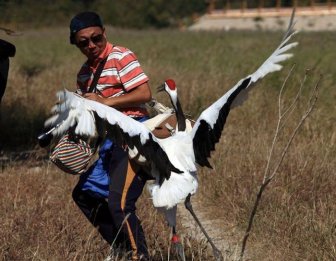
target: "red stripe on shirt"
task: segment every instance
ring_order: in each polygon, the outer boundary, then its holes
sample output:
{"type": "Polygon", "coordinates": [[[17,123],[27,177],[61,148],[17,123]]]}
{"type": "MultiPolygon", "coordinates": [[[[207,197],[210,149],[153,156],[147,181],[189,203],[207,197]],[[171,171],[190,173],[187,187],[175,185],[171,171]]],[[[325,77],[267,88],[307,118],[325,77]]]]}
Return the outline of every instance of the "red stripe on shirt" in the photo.
{"type": "MultiPolygon", "coordinates": [[[[122,95],[139,86],[144,83],[148,82],[148,78],[143,71],[139,63],[135,54],[127,48],[119,46],[114,46],[110,43],[107,43],[106,47],[99,59],[101,60],[108,56],[106,63],[97,84],[97,90],[105,97],[109,97],[122,95]]],[[[77,76],[77,88],[79,93],[83,93],[87,92],[92,81],[93,75],[98,67],[98,63],[94,66],[90,66],[87,62],[84,63],[77,76]]],[[[148,115],[148,113],[143,105],[138,107],[124,108],[121,111],[130,116],[143,116],[148,115]]]]}

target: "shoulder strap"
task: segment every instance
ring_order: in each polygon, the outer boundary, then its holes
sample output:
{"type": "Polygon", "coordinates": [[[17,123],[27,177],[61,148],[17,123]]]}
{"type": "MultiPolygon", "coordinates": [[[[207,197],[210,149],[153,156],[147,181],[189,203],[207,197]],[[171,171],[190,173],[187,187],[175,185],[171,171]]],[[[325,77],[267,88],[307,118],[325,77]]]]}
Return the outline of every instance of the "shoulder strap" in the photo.
{"type": "Polygon", "coordinates": [[[89,89],[88,92],[96,92],[96,86],[99,78],[103,69],[105,64],[108,57],[108,56],[100,62],[94,75],[94,77],[91,84],[89,89]]]}

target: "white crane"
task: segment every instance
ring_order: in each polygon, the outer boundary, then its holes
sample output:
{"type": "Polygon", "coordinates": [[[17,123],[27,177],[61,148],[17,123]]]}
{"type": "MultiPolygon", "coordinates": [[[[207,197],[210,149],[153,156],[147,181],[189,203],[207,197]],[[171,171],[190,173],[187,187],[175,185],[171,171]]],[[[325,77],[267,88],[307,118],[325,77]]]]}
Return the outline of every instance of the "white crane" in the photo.
{"type": "Polygon", "coordinates": [[[66,90],[59,93],[60,104],[54,107],[55,115],[46,121],[46,125],[58,126],[52,132],[53,136],[62,134],[74,126],[76,134],[84,136],[95,136],[102,125],[108,136],[118,144],[137,149],[140,154],[145,157],[150,167],[150,174],[155,178],[155,182],[151,185],[150,190],[154,206],[168,211],[172,210],[174,216],[177,204],[185,202],[186,206],[200,226],[207,237],[217,259],[222,260],[221,253],[214,245],[203,229],[192,210],[189,196],[194,195],[198,187],[197,174],[197,165],[211,167],[208,160],[211,151],[215,150],[215,145],[220,139],[228,114],[232,108],[242,103],[247,97],[248,93],[257,81],[270,73],[281,70],[282,65],[278,64],[290,58],[293,55],[286,52],[298,44],[288,42],[294,34],[293,27],[293,14],[288,29],[283,39],[277,48],[255,72],[242,79],[214,103],[201,113],[190,132],[185,132],[183,124],[185,119],[172,82],[167,81],[164,86],[169,93],[177,114],[178,124],[177,130],[172,136],[165,139],[158,139],[142,124],[121,113],[115,109],[93,101],[85,99],[80,96],[66,90]]]}

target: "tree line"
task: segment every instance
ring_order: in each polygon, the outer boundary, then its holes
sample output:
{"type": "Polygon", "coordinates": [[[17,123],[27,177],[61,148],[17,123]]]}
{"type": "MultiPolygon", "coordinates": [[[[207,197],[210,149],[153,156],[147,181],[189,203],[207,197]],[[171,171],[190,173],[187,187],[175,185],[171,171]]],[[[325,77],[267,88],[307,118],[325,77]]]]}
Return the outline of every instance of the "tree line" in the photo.
{"type": "MultiPolygon", "coordinates": [[[[136,29],[175,27],[189,25],[193,22],[196,17],[206,13],[211,0],[111,0],[41,0],[37,1],[33,0],[0,0],[0,25],[14,25],[28,27],[39,27],[63,25],[68,25],[70,20],[76,13],[89,10],[98,12],[103,19],[104,23],[119,27],[138,28],[136,29]]],[[[215,5],[217,9],[224,8],[229,1],[231,8],[239,8],[243,0],[215,0],[215,5]]],[[[247,8],[255,8],[259,6],[259,0],[248,0],[247,8]]],[[[264,7],[275,7],[277,0],[271,0],[262,2],[264,7]]],[[[281,6],[291,6],[294,0],[281,0],[281,6]]],[[[312,0],[300,0],[298,5],[302,6],[309,5],[312,0]]],[[[315,3],[326,3],[328,0],[315,0],[315,3]]]]}
{"type": "Polygon", "coordinates": [[[0,14],[1,12],[0,24],[4,25],[8,24],[29,27],[68,25],[71,19],[76,13],[89,10],[94,11],[100,14],[105,24],[110,24],[117,27],[125,27],[141,29],[146,28],[157,28],[174,27],[188,24],[192,22],[193,18],[206,12],[207,8],[207,1],[203,0],[143,0],[139,1],[133,0],[60,0],[56,1],[50,0],[0,0],[0,14]]]}

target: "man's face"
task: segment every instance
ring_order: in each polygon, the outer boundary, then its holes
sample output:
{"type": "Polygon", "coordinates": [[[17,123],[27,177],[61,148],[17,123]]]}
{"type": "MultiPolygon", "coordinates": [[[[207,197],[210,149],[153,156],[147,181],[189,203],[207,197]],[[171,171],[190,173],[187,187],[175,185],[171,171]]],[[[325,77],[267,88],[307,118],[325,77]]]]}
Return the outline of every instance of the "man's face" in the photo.
{"type": "Polygon", "coordinates": [[[76,33],[75,38],[75,44],[88,59],[88,60],[92,61],[99,57],[99,56],[103,51],[105,49],[107,40],[106,39],[105,30],[98,26],[94,26],[96,27],[91,27],[85,28],[76,33]]]}

